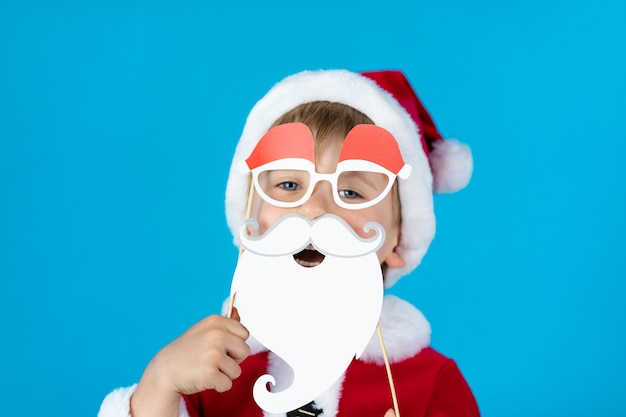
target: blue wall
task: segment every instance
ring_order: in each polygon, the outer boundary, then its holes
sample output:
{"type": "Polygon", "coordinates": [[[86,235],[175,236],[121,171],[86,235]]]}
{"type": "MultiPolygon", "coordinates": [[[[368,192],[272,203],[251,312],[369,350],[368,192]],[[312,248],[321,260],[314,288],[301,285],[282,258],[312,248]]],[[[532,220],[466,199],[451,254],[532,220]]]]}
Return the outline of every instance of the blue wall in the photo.
{"type": "Polygon", "coordinates": [[[218,311],[227,294],[237,255],[223,217],[223,192],[231,155],[249,109],[278,79],[303,69],[340,68],[355,70],[399,68],[406,72],[444,134],[472,144],[476,167],[472,184],[459,194],[437,196],[438,234],[419,270],[401,280],[392,291],[416,304],[432,322],[433,346],[456,360],[472,386],[484,416],[626,416],[626,369],[625,236],[626,63],[623,1],[476,2],[325,1],[256,3],[216,7],[197,1],[167,2],[36,3],[11,1],[0,4],[0,331],[4,353],[0,362],[0,415],[95,416],[103,396],[115,387],[133,384],[156,351],[204,316],[218,311]]]}

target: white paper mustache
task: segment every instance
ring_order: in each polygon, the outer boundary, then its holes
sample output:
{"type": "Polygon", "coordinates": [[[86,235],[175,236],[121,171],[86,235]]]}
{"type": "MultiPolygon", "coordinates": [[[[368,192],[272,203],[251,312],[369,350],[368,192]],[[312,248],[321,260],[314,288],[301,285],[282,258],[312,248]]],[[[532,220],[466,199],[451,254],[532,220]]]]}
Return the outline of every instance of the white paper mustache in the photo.
{"type": "Polygon", "coordinates": [[[294,254],[301,251],[311,244],[322,254],[340,257],[353,257],[362,256],[377,250],[383,244],[385,237],[385,231],[378,223],[372,222],[365,224],[364,229],[366,233],[373,229],[377,233],[369,238],[361,238],[354,231],[343,219],[335,215],[329,214],[310,221],[304,216],[297,214],[291,214],[282,218],[260,237],[252,237],[247,234],[248,228],[258,229],[258,222],[254,219],[247,219],[240,230],[240,241],[244,249],[265,256],[281,256],[294,254]]]}

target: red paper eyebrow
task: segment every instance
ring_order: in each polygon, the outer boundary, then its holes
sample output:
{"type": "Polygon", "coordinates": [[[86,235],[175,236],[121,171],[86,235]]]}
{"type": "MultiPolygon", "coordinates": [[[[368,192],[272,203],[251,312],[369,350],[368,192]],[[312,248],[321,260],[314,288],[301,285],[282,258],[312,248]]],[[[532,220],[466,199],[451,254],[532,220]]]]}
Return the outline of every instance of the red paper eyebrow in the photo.
{"type": "Polygon", "coordinates": [[[314,139],[311,130],[304,123],[289,123],[274,127],[267,132],[259,141],[250,155],[246,160],[249,169],[251,170],[263,165],[277,160],[289,158],[297,158],[306,159],[314,163],[314,139]]]}
{"type": "Polygon", "coordinates": [[[373,125],[362,124],[354,127],[348,134],[342,147],[338,162],[346,160],[364,160],[372,162],[387,169],[391,172],[397,175],[405,164],[403,159],[397,142],[392,134],[382,127],[373,125]]]}

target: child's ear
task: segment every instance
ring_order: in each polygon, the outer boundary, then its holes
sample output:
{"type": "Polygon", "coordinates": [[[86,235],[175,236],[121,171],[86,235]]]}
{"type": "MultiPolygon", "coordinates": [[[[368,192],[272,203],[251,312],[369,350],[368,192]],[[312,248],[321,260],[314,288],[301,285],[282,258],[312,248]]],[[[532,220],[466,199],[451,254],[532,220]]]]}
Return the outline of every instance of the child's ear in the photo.
{"type": "Polygon", "coordinates": [[[384,262],[388,267],[395,268],[400,268],[405,266],[405,261],[401,255],[397,252],[397,248],[398,247],[394,248],[392,252],[390,252],[384,260],[384,262]]]}

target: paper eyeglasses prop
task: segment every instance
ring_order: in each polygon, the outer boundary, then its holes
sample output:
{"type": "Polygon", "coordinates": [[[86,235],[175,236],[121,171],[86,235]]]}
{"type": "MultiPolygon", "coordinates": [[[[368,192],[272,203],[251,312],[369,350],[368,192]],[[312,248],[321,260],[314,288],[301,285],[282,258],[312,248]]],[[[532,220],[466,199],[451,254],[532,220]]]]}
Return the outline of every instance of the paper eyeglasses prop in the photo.
{"type": "Polygon", "coordinates": [[[262,137],[249,157],[241,163],[240,168],[243,173],[251,172],[254,186],[259,196],[272,205],[285,208],[301,206],[309,199],[318,181],[329,181],[333,190],[333,199],[338,206],[349,209],[363,209],[374,205],[382,200],[390,190],[397,176],[404,179],[410,174],[411,167],[404,163],[395,138],[383,128],[373,125],[358,125],[351,130],[346,137],[340,152],[336,172],[329,174],[322,174],[315,171],[314,139],[308,127],[301,123],[291,123],[275,127],[262,137]]]}

